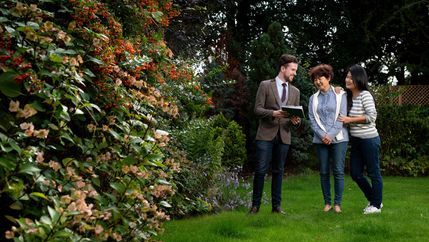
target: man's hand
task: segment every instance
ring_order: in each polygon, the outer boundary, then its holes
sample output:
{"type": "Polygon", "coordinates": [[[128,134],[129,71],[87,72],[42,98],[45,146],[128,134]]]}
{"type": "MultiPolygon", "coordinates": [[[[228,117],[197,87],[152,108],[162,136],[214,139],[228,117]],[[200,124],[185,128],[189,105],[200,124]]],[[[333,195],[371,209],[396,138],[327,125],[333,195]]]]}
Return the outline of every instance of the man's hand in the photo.
{"type": "Polygon", "coordinates": [[[275,112],[274,110],[272,116],[275,118],[281,118],[285,117],[285,112],[281,110],[276,110],[275,112]]]}
{"type": "Polygon", "coordinates": [[[290,119],[293,125],[298,125],[301,121],[301,119],[299,117],[295,116],[294,116],[290,119]]]}

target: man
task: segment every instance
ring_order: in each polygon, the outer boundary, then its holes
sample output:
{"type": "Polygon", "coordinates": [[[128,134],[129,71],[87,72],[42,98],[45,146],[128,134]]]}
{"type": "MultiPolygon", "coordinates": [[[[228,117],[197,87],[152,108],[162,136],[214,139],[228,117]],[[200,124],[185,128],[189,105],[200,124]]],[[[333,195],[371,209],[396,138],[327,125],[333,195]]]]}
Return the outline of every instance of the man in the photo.
{"type": "Polygon", "coordinates": [[[291,83],[296,75],[298,64],[297,57],[283,53],[279,60],[278,67],[278,74],[275,79],[267,80],[261,82],[257,91],[254,111],[259,120],[259,125],[256,136],[257,160],[255,168],[253,187],[252,207],[249,213],[254,214],[258,212],[260,207],[264,183],[264,178],[269,168],[271,162],[272,164],[272,212],[284,214],[281,208],[281,188],[285,162],[291,140],[291,134],[290,129],[292,125],[298,125],[301,121],[299,117],[288,117],[287,113],[281,110],[281,105],[299,105],[300,101],[300,91],[295,87],[291,83]]]}

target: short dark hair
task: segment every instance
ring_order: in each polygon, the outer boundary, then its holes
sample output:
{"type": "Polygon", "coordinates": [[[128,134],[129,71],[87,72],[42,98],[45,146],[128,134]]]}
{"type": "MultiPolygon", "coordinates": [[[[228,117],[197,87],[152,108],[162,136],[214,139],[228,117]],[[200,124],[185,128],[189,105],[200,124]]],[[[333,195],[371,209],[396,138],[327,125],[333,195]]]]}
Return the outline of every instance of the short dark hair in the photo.
{"type": "Polygon", "coordinates": [[[332,80],[334,76],[333,68],[331,65],[327,64],[320,64],[310,69],[309,73],[311,81],[313,81],[318,78],[322,76],[326,77],[328,79],[332,80]]]}
{"type": "Polygon", "coordinates": [[[278,63],[277,69],[279,72],[281,67],[290,63],[297,63],[298,65],[298,60],[295,56],[288,54],[284,54],[279,58],[278,63]]]}

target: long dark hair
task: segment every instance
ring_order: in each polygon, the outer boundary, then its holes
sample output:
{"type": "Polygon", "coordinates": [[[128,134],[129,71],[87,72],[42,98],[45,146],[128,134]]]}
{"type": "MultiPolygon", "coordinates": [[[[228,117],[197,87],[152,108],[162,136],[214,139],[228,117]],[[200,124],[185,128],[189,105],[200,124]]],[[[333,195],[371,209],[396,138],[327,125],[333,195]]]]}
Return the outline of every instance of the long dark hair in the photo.
{"type": "MultiPolygon", "coordinates": [[[[375,103],[375,99],[374,96],[370,90],[369,89],[368,81],[368,77],[366,72],[364,68],[359,65],[356,64],[351,66],[348,70],[351,74],[353,83],[357,88],[360,91],[366,91],[370,92],[373,97],[375,103]]],[[[347,89],[346,88],[347,96],[347,113],[349,113],[352,106],[352,98],[353,96],[351,91],[347,89]]]]}

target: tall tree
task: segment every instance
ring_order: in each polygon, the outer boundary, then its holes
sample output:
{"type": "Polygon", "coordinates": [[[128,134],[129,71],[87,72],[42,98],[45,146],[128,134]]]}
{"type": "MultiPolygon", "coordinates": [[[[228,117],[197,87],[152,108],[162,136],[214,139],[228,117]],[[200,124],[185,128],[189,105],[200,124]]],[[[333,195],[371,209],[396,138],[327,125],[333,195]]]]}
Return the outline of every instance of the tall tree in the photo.
{"type": "Polygon", "coordinates": [[[345,0],[339,1],[318,1],[302,0],[288,6],[288,12],[293,13],[286,16],[286,21],[292,35],[297,52],[303,54],[313,64],[320,62],[328,62],[332,64],[339,74],[344,72],[344,68],[353,63],[365,63],[372,81],[381,84],[386,83],[388,76],[395,76],[400,84],[429,83],[429,51],[429,14],[427,6],[429,1],[420,1],[416,0],[404,1],[400,0],[356,1],[345,0]]]}
{"type": "MultiPolygon", "coordinates": [[[[289,38],[292,47],[305,59],[312,65],[322,62],[331,63],[337,71],[337,76],[341,77],[346,67],[353,63],[365,63],[373,82],[385,83],[388,76],[395,76],[401,84],[428,83],[429,69],[429,27],[428,0],[386,0],[368,1],[335,0],[317,1],[308,0],[292,1],[249,1],[215,0],[201,1],[176,1],[184,6],[187,18],[179,18],[180,25],[186,25],[186,19],[196,14],[187,33],[181,32],[184,36],[188,34],[192,36],[186,43],[191,46],[196,43],[201,43],[200,48],[187,49],[199,53],[205,52],[204,59],[210,55],[218,57],[218,61],[241,67],[247,62],[248,57],[249,43],[263,32],[271,22],[276,21],[280,22],[289,38]]],[[[176,38],[168,38],[171,44],[179,43],[176,38]]],[[[173,23],[172,33],[176,31],[173,23]]],[[[178,53],[187,48],[180,48],[178,53]]],[[[334,81],[342,81],[340,77],[334,81]]]]}

